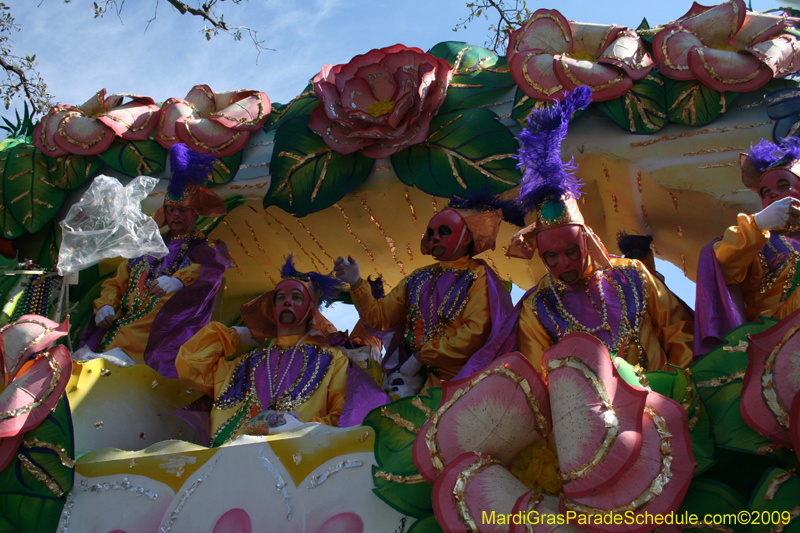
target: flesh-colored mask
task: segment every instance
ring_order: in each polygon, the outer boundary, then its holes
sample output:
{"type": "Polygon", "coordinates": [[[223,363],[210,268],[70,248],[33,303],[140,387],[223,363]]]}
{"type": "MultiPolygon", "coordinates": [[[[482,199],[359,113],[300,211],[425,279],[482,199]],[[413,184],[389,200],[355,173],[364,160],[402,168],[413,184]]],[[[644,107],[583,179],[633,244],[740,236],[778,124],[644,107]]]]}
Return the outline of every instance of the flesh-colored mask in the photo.
{"type": "Polygon", "coordinates": [[[173,234],[178,235],[189,233],[194,231],[198,216],[196,211],[192,209],[180,206],[172,205],[165,205],[164,212],[166,218],[166,222],[173,234]]]}
{"type": "Polygon", "coordinates": [[[305,322],[311,311],[311,298],[305,285],[296,280],[290,279],[281,282],[277,285],[273,295],[274,302],[272,310],[273,318],[279,328],[287,329],[295,327],[305,322]]]}
{"type": "Polygon", "coordinates": [[[784,168],[777,168],[766,171],[760,181],[759,193],[761,197],[763,207],[765,208],[772,203],[786,197],[791,197],[800,199],[800,178],[790,171],[784,168]]]}
{"type": "Polygon", "coordinates": [[[551,274],[563,282],[568,284],[576,283],[585,269],[588,256],[586,238],[580,225],[565,225],[541,231],[537,236],[537,245],[540,257],[551,274]]]}
{"type": "Polygon", "coordinates": [[[426,231],[426,237],[430,251],[434,258],[440,261],[455,260],[467,255],[472,237],[462,217],[452,209],[445,209],[432,217],[426,231]]]}

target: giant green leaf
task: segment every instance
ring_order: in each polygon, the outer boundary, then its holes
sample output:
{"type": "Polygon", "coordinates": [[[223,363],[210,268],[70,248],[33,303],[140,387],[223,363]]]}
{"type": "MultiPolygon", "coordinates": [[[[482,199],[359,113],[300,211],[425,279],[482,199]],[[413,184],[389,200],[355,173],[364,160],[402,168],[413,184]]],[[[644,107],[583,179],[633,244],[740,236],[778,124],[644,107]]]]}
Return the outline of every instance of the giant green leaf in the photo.
{"type": "Polygon", "coordinates": [[[99,157],[69,154],[64,156],[53,157],[45,155],[48,167],[49,180],[52,184],[61,189],[68,190],[74,189],[82,185],[97,174],[103,162],[99,157]]]}
{"type": "MultiPolygon", "coordinates": [[[[28,232],[34,233],[40,230],[56,213],[64,201],[66,193],[49,182],[47,163],[43,153],[30,144],[20,144],[10,150],[4,169],[3,180],[3,196],[5,207],[19,224],[28,232]]],[[[6,225],[5,230],[10,229],[6,225]]]]}
{"type": "Polygon", "coordinates": [[[494,194],[515,187],[521,177],[514,156],[518,149],[517,140],[508,128],[498,121],[496,114],[486,109],[469,109],[435,117],[431,122],[428,139],[397,152],[390,157],[396,173],[402,182],[420,189],[434,196],[447,197],[457,194],[462,195],[478,192],[488,185],[494,194]]]}
{"type": "Polygon", "coordinates": [[[0,494],[16,494],[26,496],[32,499],[59,499],[72,488],[74,477],[74,469],[71,462],[74,458],[74,440],[71,416],[65,392],[54,409],[38,427],[26,433],[20,446],[11,462],[0,474],[0,494]],[[39,474],[45,476],[63,494],[57,494],[29,471],[29,467],[37,468],[39,474]],[[19,457],[25,457],[25,464],[19,457]]]}
{"type": "MultiPolygon", "coordinates": [[[[25,233],[24,227],[16,221],[10,211],[5,204],[5,201],[2,194],[2,179],[0,179],[0,237],[7,239],[14,239],[21,236],[25,233]]],[[[11,150],[4,150],[0,152],[0,167],[3,171],[11,150]]]]}
{"type": "Polygon", "coordinates": [[[270,167],[272,174],[270,187],[263,201],[264,208],[275,205],[287,212],[300,217],[319,211],[331,206],[366,180],[372,169],[375,160],[366,157],[357,152],[346,155],[337,153],[327,146],[318,135],[308,128],[308,116],[300,115],[288,119],[277,129],[270,167]]]}
{"type": "Polygon", "coordinates": [[[800,479],[795,472],[791,472],[781,468],[772,468],[765,471],[760,482],[751,497],[748,508],[750,512],[750,526],[753,533],[764,531],[775,531],[776,526],[783,526],[782,533],[800,533],[800,516],[793,516],[791,512],[800,510],[800,479]],[[769,488],[773,488],[771,494],[769,488]]]}
{"type": "Polygon", "coordinates": [[[695,477],[699,475],[715,464],[715,445],[709,415],[701,399],[695,382],[689,370],[669,365],[675,371],[655,371],[647,372],[645,376],[652,390],[674,400],[682,405],[687,411],[688,422],[692,441],[692,451],[696,462],[695,477]]]}
{"type": "Polygon", "coordinates": [[[58,261],[58,256],[61,239],[61,231],[60,226],[54,221],[50,221],[41,232],[43,236],[39,250],[39,254],[35,262],[41,267],[46,270],[54,269],[58,261]]]}
{"type": "Polygon", "coordinates": [[[373,489],[373,493],[388,505],[400,513],[417,518],[423,517],[431,514],[433,510],[432,503],[432,485],[426,482],[422,482],[413,484],[403,483],[388,483],[373,489]]]}
{"type": "Polygon", "coordinates": [[[458,42],[443,42],[433,47],[428,53],[445,60],[454,68],[453,76],[449,85],[445,100],[438,113],[446,114],[457,110],[491,105],[499,102],[515,84],[506,59],[487,49],[458,42]]]}
{"type": "Polygon", "coordinates": [[[735,101],[739,94],[730,92],[721,93],[710,88],[695,80],[680,81],[663,78],[665,85],[665,91],[666,99],[665,103],[668,116],[670,122],[693,126],[700,126],[705,125],[713,121],[735,101]]]}
{"type": "Polygon", "coordinates": [[[137,177],[143,175],[151,175],[163,171],[165,167],[167,151],[155,141],[149,139],[141,141],[132,141],[116,138],[110,147],[99,155],[103,162],[112,168],[130,177],[137,177]]]}
{"type": "MultiPolygon", "coordinates": [[[[219,217],[199,217],[196,223],[196,228],[208,236],[222,221],[226,215],[219,217]]],[[[230,197],[223,201],[226,210],[226,214],[230,214],[235,209],[248,201],[241,195],[238,195],[230,197]]]]}
{"type": "Polygon", "coordinates": [[[548,103],[543,101],[537,100],[528,96],[518,87],[516,88],[511,118],[522,125],[526,125],[526,119],[531,112],[536,109],[542,109],[548,105],[548,103]]]}
{"type": "MultiPolygon", "coordinates": [[[[694,515],[696,521],[703,522],[706,515],[728,515],[737,513],[745,508],[746,502],[735,490],[725,484],[715,480],[699,478],[693,480],[682,503],[676,516],[680,518],[683,525],[687,525],[692,521],[685,519],[694,515]]],[[[712,524],[711,527],[693,526],[690,531],[702,531],[710,533],[718,533],[720,530],[712,524]]],[[[731,523],[727,526],[738,533],[747,533],[747,526],[731,523]]]]}
{"type": "Polygon", "coordinates": [[[739,342],[747,342],[747,335],[765,331],[779,321],[762,317],[760,322],[750,322],[738,327],[725,336],[726,344],[713,350],[699,360],[690,368],[702,400],[708,412],[711,421],[714,438],[718,446],[750,453],[756,453],[773,442],[756,432],[746,424],[742,418],[739,406],[744,375],[748,364],[748,353],[740,351],[739,342]]]}
{"type": "Polygon", "coordinates": [[[625,130],[635,133],[647,134],[659,131],[668,123],[665,95],[665,78],[658,73],[654,71],[641,80],[634,82],[630,90],[618,98],[612,100],[596,103],[595,107],[619,126],[625,130]]]}
{"type": "Polygon", "coordinates": [[[239,167],[243,154],[243,150],[226,157],[218,158],[213,164],[213,168],[211,176],[211,180],[205,186],[211,186],[219,184],[224,184],[230,182],[235,176],[239,169],[239,167]]]}
{"type": "Polygon", "coordinates": [[[313,86],[310,83],[295,99],[285,105],[277,103],[273,103],[271,112],[263,128],[265,131],[276,130],[284,123],[293,117],[304,116],[310,119],[311,112],[319,105],[319,100],[313,90],[313,86]]]}
{"type": "Polygon", "coordinates": [[[408,533],[442,533],[443,531],[434,514],[426,517],[417,519],[408,531],[408,533]]]}
{"type": "Polygon", "coordinates": [[[65,499],[49,500],[13,494],[0,494],[0,533],[52,533],[56,531],[64,504],[65,499]]]}

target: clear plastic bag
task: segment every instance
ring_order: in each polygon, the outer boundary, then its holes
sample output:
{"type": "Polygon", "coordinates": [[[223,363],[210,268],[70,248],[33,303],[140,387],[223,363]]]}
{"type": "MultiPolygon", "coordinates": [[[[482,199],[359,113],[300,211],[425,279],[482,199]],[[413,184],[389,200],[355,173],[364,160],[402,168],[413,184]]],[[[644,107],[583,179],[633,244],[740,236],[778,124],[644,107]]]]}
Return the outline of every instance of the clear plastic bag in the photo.
{"type": "Polygon", "coordinates": [[[154,188],[159,180],[141,175],[124,187],[116,178],[101,175],[96,177],[80,201],[72,205],[65,219],[60,222],[62,229],[62,240],[59,254],[58,267],[59,274],[64,275],[69,272],[78,272],[107,258],[118,257],[131,258],[148,255],[160,258],[167,255],[168,249],[164,243],[155,220],[141,211],[141,203],[154,188]]]}

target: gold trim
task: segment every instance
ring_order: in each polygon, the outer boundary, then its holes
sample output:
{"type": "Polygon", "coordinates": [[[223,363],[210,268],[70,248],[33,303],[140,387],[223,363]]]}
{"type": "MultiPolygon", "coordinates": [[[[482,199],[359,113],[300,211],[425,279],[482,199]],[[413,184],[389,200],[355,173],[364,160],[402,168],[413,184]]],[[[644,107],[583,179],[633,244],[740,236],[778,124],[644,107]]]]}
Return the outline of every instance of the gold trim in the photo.
{"type": "Polygon", "coordinates": [[[765,500],[769,501],[773,500],[781,485],[786,482],[793,477],[798,477],[794,469],[790,469],[785,472],[774,477],[770,482],[764,497],[765,500]]]}
{"type": "Polygon", "coordinates": [[[17,457],[26,470],[34,476],[39,481],[45,484],[49,490],[55,494],[59,498],[64,495],[64,491],[58,483],[53,478],[49,476],[43,471],[32,463],[29,459],[22,454],[18,454],[17,457]]]}
{"type": "Polygon", "coordinates": [[[39,440],[35,438],[31,441],[27,440],[23,440],[23,445],[28,448],[33,448],[37,447],[41,448],[45,448],[56,453],[62,465],[71,469],[75,467],[75,460],[71,459],[65,450],[51,443],[39,441],[39,440]]]}
{"type": "Polygon", "coordinates": [[[477,461],[472,464],[458,475],[453,491],[456,510],[463,523],[467,525],[469,531],[480,531],[468,508],[465,493],[469,478],[478,474],[490,467],[495,465],[502,464],[499,460],[494,459],[488,456],[479,457],[477,461]]]}
{"type": "Polygon", "coordinates": [[[417,434],[419,433],[420,429],[416,427],[413,423],[407,420],[400,415],[396,413],[389,411],[384,407],[382,407],[380,412],[381,416],[390,420],[400,427],[412,433],[417,434]]]}
{"type": "Polygon", "coordinates": [[[383,471],[375,471],[374,477],[379,479],[383,479],[387,481],[404,484],[414,484],[421,483],[425,482],[425,481],[420,474],[417,474],[409,476],[402,476],[393,474],[383,471]]]}

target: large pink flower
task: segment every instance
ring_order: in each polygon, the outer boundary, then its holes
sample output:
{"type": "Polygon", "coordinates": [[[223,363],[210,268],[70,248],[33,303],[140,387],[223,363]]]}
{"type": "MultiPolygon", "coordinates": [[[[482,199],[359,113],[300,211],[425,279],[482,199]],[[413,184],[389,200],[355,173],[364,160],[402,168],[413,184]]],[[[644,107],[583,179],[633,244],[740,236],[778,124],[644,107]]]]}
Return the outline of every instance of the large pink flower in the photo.
{"type": "Polygon", "coordinates": [[[746,92],[757,89],[774,77],[780,78],[800,71],[800,62],[797,58],[800,47],[795,37],[782,31],[800,22],[800,19],[749,12],[743,0],[731,0],[713,7],[706,7],[695,3],[688,13],[656,34],[653,43],[653,52],[660,72],[667,77],[678,80],[697,79],[706,85],[718,91],[746,92]]]}
{"type": "Polygon", "coordinates": [[[592,88],[594,101],[603,101],[616,98],[624,94],[631,88],[633,81],[644,78],[654,66],[653,60],[644,48],[640,38],[635,32],[624,27],[569,22],[556,10],[540,9],[535,12],[522,28],[510,34],[507,56],[514,79],[525,94],[537,100],[554,101],[565,91],[570,91],[584,85],[592,88]]]}
{"type": "Polygon", "coordinates": [[[443,104],[453,68],[445,61],[434,57],[417,48],[410,48],[399,44],[354,57],[348,64],[326,65],[313,80],[314,90],[322,103],[312,113],[309,127],[321,135],[326,144],[338,153],[347,154],[360,150],[365,155],[375,159],[386,157],[407,146],[422,142],[427,136],[431,119],[443,104]]]}
{"type": "Polygon", "coordinates": [[[116,135],[129,140],[145,140],[156,126],[159,108],[151,98],[137,95],[113,94],[106,98],[106,90],[103,89],[81,106],[57,105],[48,112],[34,130],[34,145],[48,155],[57,156],[68,154],[93,155],[105,151],[113,141],[116,135]],[[128,103],[120,105],[125,97],[131,98],[128,103]]]}
{"type": "Polygon", "coordinates": [[[177,143],[184,143],[195,151],[214,154],[221,157],[231,155],[242,150],[249,138],[250,133],[261,128],[266,121],[271,111],[271,102],[266,93],[250,90],[243,90],[215,93],[206,85],[196,85],[187,95],[185,99],[171,98],[164,102],[155,138],[163,147],[168,148],[177,143]]]}

